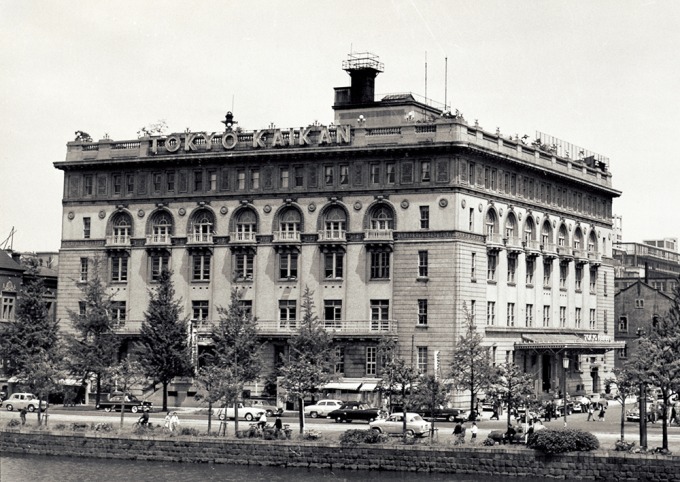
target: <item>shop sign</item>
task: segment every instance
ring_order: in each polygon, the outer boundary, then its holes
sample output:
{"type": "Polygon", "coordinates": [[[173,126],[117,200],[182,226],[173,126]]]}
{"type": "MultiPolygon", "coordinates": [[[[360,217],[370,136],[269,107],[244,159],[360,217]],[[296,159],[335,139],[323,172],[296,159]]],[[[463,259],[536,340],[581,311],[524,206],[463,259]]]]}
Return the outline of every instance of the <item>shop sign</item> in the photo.
{"type": "Polygon", "coordinates": [[[610,342],[612,341],[611,337],[612,336],[595,333],[596,334],[584,334],[583,336],[585,341],[596,342],[610,342]]]}

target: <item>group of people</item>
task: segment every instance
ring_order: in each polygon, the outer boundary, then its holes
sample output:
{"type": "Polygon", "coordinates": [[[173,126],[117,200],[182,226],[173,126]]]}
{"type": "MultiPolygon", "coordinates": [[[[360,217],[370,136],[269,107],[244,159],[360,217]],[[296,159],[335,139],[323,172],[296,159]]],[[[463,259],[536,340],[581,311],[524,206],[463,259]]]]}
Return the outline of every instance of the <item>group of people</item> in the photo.
{"type": "MultiPolygon", "coordinates": [[[[283,425],[280,412],[277,412],[275,420],[273,427],[277,433],[283,429],[283,425]]],[[[267,425],[267,419],[266,412],[262,412],[258,421],[257,426],[263,430],[267,425]]]]}
{"type": "MultiPolygon", "coordinates": [[[[465,440],[467,429],[464,421],[458,422],[453,431],[453,440],[454,444],[461,444],[465,442],[465,440]]],[[[472,422],[472,425],[470,429],[471,435],[471,441],[473,441],[477,438],[478,428],[476,422],[472,422]]]]}
{"type": "Polygon", "coordinates": [[[605,421],[606,411],[608,407],[608,400],[604,400],[600,402],[592,402],[588,404],[587,409],[588,416],[587,421],[593,421],[595,420],[594,416],[596,411],[598,414],[598,421],[605,421]]]}
{"type": "MultiPolygon", "coordinates": [[[[174,432],[179,430],[180,421],[176,411],[168,411],[164,419],[164,429],[174,432]]],[[[149,408],[145,406],[143,413],[137,421],[138,424],[142,426],[148,426],[149,422],[149,408]]]]}

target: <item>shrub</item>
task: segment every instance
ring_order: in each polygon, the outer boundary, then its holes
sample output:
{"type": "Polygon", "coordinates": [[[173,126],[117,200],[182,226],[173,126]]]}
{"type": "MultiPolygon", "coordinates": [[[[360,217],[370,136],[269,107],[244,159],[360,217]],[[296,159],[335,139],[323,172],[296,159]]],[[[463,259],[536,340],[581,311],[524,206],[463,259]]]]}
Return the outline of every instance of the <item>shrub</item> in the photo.
{"type": "Polygon", "coordinates": [[[182,427],[179,431],[179,435],[186,436],[193,436],[195,437],[200,435],[199,431],[197,429],[190,427],[182,427]]]}
{"type": "Polygon", "coordinates": [[[351,429],[353,430],[348,430],[341,435],[340,442],[343,445],[355,445],[360,443],[373,444],[385,443],[388,439],[388,435],[372,430],[351,429]]]}
{"type": "Polygon", "coordinates": [[[627,442],[623,440],[618,440],[615,444],[615,451],[620,451],[631,452],[634,448],[636,444],[634,443],[636,442],[627,442]]]}
{"type": "Polygon", "coordinates": [[[7,423],[7,427],[16,427],[21,425],[21,423],[19,420],[15,419],[10,419],[7,423]]]}
{"type": "Polygon", "coordinates": [[[496,444],[496,441],[492,438],[488,438],[487,436],[487,438],[483,440],[482,445],[487,446],[492,446],[496,444]]]}
{"type": "Polygon", "coordinates": [[[551,454],[563,453],[577,451],[590,451],[599,448],[599,440],[591,433],[576,429],[565,428],[563,429],[544,429],[534,433],[529,436],[528,447],[551,454]]]}
{"type": "Polygon", "coordinates": [[[54,430],[62,431],[66,430],[67,426],[65,425],[67,424],[59,423],[53,426],[54,430]]]}
{"type": "Polygon", "coordinates": [[[97,424],[92,423],[90,428],[94,431],[99,432],[109,432],[113,431],[113,425],[109,423],[95,423],[97,424]]]}
{"type": "Polygon", "coordinates": [[[88,429],[88,425],[87,423],[73,422],[71,425],[71,429],[74,431],[85,431],[88,429]]]}

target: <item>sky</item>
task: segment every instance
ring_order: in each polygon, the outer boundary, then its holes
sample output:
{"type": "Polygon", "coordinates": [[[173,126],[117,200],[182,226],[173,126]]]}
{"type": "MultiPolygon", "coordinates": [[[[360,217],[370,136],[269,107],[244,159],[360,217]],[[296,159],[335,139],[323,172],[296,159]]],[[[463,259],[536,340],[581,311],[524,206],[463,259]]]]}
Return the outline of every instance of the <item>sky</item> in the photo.
{"type": "Polygon", "coordinates": [[[272,124],[285,128],[332,122],[333,88],[350,85],[341,63],[351,51],[376,53],[386,68],[376,81],[376,94],[413,92],[443,102],[462,112],[468,122],[505,135],[546,133],[609,158],[614,187],[623,195],[614,201],[613,213],[623,216],[623,238],[626,242],[680,236],[680,187],[680,159],[676,147],[680,122],[680,2],[641,0],[514,0],[440,0],[248,1],[124,1],[0,0],[0,132],[4,133],[0,154],[0,249],[14,227],[13,248],[18,251],[56,251],[60,248],[63,176],[52,164],[65,159],[66,145],[80,129],[96,139],[132,140],[141,128],[164,119],[170,131],[223,131],[222,118],[231,109],[243,130],[262,129],[272,124]]]}

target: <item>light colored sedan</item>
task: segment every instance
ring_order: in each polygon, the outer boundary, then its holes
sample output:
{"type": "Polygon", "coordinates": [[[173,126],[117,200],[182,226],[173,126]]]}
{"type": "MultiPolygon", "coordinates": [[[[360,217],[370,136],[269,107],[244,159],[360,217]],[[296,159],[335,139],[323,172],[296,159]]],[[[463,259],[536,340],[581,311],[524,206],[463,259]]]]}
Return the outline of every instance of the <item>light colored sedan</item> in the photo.
{"type": "Polygon", "coordinates": [[[304,410],[305,415],[311,416],[312,418],[323,417],[327,417],[330,412],[334,410],[338,409],[345,403],[341,400],[329,399],[323,399],[325,400],[320,400],[314,404],[306,406],[304,410]]]}
{"type": "MultiPolygon", "coordinates": [[[[403,427],[404,413],[393,413],[385,419],[381,419],[374,421],[369,424],[370,428],[378,432],[393,435],[401,435],[403,432],[403,427]]],[[[431,427],[430,423],[426,421],[417,413],[406,413],[406,435],[423,437],[428,435],[431,427]]]]}
{"type": "Polygon", "coordinates": [[[25,409],[30,412],[37,410],[39,403],[43,410],[47,408],[47,403],[43,400],[41,403],[34,394],[28,393],[14,393],[6,400],[0,403],[0,407],[4,407],[7,411],[20,410],[25,409]]]}

